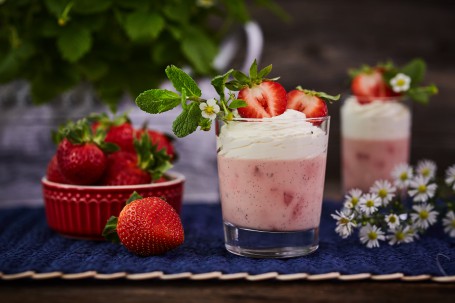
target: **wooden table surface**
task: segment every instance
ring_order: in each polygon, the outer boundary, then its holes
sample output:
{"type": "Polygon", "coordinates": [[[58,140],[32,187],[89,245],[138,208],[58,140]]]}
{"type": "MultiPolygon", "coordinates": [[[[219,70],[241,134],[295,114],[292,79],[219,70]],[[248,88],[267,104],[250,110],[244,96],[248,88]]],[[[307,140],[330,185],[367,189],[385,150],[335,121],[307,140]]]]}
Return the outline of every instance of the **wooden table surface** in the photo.
{"type": "Polygon", "coordinates": [[[4,303],[15,302],[78,302],[104,302],[195,302],[199,303],[210,302],[338,302],[427,302],[435,303],[455,302],[455,283],[448,284],[431,282],[400,282],[392,281],[388,282],[366,281],[348,282],[332,281],[316,282],[303,280],[290,282],[286,282],[271,280],[259,282],[237,281],[192,281],[188,280],[168,281],[153,280],[141,281],[116,280],[112,281],[82,280],[75,281],[53,280],[39,281],[25,280],[15,281],[0,281],[0,301],[4,303]]]}

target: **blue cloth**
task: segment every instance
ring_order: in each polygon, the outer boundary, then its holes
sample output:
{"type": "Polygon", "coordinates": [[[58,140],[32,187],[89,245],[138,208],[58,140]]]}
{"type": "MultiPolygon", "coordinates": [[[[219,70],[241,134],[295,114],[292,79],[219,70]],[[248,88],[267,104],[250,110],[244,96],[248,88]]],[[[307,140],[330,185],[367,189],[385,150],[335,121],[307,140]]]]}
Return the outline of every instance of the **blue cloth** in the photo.
{"type": "Polygon", "coordinates": [[[61,236],[48,228],[43,208],[26,208],[6,209],[0,211],[0,272],[7,274],[17,273],[30,270],[40,273],[59,271],[66,273],[75,273],[93,270],[102,273],[113,273],[117,272],[138,273],[160,271],[168,274],[185,272],[200,273],[215,271],[226,273],[247,272],[251,274],[257,274],[269,272],[321,274],[331,272],[339,272],[343,274],[369,273],[376,274],[386,274],[399,272],[409,275],[427,274],[436,276],[455,275],[455,241],[444,234],[440,225],[434,227],[418,242],[392,247],[384,244],[378,249],[368,249],[359,243],[358,237],[352,237],[344,241],[334,232],[335,222],[330,216],[340,205],[333,202],[324,202],[320,236],[320,247],[316,252],[308,256],[288,259],[255,259],[236,256],[226,251],[224,247],[220,205],[197,204],[193,205],[184,205],[182,212],[186,243],[162,256],[148,257],[138,257],[128,252],[123,246],[106,242],[69,239],[61,236]]]}

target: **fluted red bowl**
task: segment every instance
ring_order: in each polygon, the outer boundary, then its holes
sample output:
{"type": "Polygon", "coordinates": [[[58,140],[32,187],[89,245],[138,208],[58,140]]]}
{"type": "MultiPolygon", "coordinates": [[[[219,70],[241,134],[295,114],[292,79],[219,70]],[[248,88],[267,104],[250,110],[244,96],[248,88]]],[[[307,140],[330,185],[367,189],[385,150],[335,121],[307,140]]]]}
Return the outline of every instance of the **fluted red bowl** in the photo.
{"type": "Polygon", "coordinates": [[[101,234],[108,219],[112,216],[118,216],[125,205],[126,201],[134,191],[144,197],[149,197],[154,196],[163,198],[166,201],[180,214],[182,202],[185,177],[179,173],[172,172],[167,174],[169,181],[150,184],[119,186],[85,186],[62,184],[49,181],[44,177],[42,180],[43,196],[45,205],[46,216],[48,224],[52,229],[65,236],[76,238],[99,240],[103,239],[101,234]]]}

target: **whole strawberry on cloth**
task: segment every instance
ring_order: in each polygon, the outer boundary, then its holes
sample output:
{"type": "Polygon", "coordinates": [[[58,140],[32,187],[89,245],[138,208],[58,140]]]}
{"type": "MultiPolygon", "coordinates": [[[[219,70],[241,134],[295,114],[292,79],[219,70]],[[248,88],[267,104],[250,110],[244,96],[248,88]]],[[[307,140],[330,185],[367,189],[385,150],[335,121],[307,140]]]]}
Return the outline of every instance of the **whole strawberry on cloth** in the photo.
{"type": "Polygon", "coordinates": [[[142,257],[162,254],[179,246],[184,242],[184,230],[179,216],[176,212],[173,207],[163,200],[157,197],[153,197],[143,198],[135,192],[131,196],[122,210],[118,218],[113,216],[109,219],[103,232],[103,235],[106,239],[115,243],[122,243],[127,250],[142,257]]]}

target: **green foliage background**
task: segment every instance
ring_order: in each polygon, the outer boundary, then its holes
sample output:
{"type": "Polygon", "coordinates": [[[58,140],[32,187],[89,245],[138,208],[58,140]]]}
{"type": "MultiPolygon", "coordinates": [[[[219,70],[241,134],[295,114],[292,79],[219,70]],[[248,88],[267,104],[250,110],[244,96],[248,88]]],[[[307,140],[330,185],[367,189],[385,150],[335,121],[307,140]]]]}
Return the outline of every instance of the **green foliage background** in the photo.
{"type": "MultiPolygon", "coordinates": [[[[243,0],[199,1],[195,0],[0,0],[0,83],[6,83],[18,79],[25,79],[30,82],[32,99],[35,104],[49,102],[60,94],[83,82],[90,82],[99,98],[114,110],[123,93],[128,92],[135,97],[142,91],[158,86],[165,76],[163,72],[167,65],[190,66],[198,75],[212,75],[211,63],[218,50],[218,43],[234,24],[246,22],[249,18],[248,7],[243,0]]],[[[277,9],[276,5],[268,0],[257,0],[252,4],[265,6],[270,9],[277,9]]]]}

